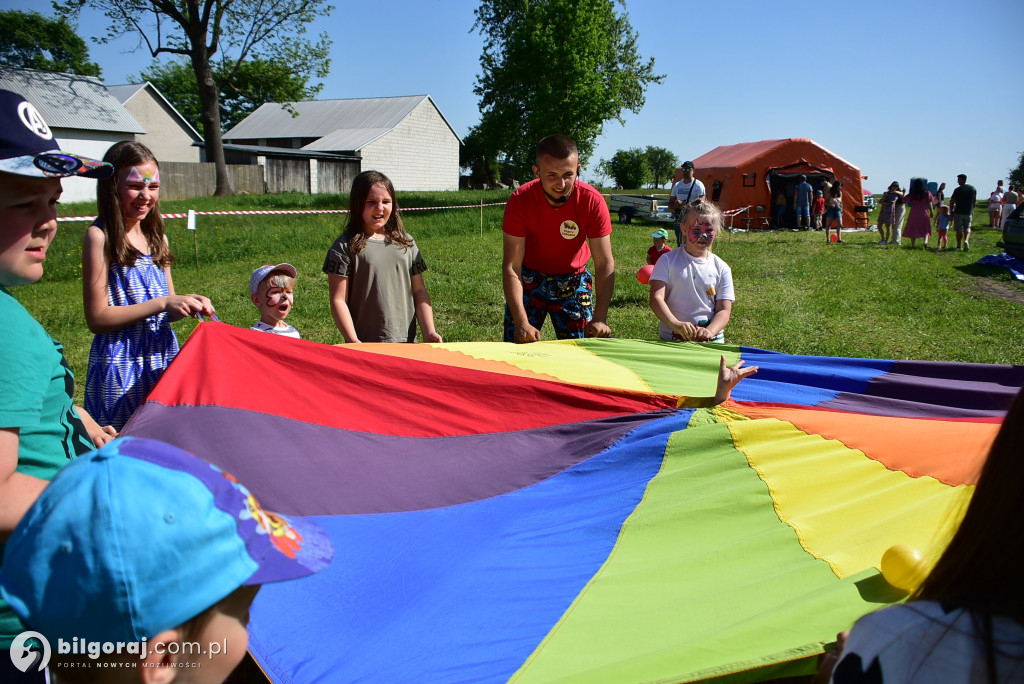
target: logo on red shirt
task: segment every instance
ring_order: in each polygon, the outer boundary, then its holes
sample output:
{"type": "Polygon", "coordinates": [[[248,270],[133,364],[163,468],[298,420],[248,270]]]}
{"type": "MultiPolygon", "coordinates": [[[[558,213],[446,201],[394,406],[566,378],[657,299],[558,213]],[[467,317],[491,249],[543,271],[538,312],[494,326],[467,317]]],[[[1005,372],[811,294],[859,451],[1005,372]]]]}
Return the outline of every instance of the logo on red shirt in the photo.
{"type": "Polygon", "coordinates": [[[579,235],[580,231],[578,224],[571,220],[565,220],[560,227],[560,234],[564,239],[571,240],[575,238],[579,235]]]}

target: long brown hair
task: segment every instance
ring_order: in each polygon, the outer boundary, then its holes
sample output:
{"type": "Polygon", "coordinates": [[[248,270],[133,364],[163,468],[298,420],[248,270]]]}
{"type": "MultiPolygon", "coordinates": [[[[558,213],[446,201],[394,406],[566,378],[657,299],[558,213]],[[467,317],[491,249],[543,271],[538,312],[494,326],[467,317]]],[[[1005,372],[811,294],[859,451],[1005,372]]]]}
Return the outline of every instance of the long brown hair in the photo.
{"type": "MultiPolygon", "coordinates": [[[[140,253],[128,240],[118,188],[118,184],[131,167],[154,162],[159,170],[159,163],[149,148],[140,142],[132,141],[121,141],[110,147],[102,159],[114,166],[115,172],[111,177],[97,181],[98,220],[106,234],[105,255],[109,262],[131,267],[140,253]]],[[[140,224],[140,228],[149,248],[154,263],[161,267],[168,267],[175,261],[165,240],[164,223],[157,200],[140,224]]]]}
{"type": "Polygon", "coordinates": [[[387,175],[370,169],[361,173],[353,180],[349,201],[349,215],[344,234],[348,237],[352,255],[358,254],[365,248],[366,238],[362,215],[369,193],[374,186],[381,185],[387,190],[392,202],[392,210],[388,221],[385,225],[383,232],[387,241],[395,243],[403,247],[410,247],[413,239],[405,232],[394,187],[387,175]]]}

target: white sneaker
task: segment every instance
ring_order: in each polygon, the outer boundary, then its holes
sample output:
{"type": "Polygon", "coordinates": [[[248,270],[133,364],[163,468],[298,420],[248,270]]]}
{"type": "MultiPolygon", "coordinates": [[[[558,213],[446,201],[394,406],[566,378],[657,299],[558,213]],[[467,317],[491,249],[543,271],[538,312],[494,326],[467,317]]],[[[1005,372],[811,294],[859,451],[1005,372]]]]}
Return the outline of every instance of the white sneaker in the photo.
{"type": "Polygon", "coordinates": [[[969,251],[970,245],[969,246],[969,241],[965,240],[963,244],[963,248],[965,252],[968,251],[969,251]]]}
{"type": "Polygon", "coordinates": [[[889,243],[885,240],[880,240],[875,244],[880,245],[886,245],[889,243]]]}

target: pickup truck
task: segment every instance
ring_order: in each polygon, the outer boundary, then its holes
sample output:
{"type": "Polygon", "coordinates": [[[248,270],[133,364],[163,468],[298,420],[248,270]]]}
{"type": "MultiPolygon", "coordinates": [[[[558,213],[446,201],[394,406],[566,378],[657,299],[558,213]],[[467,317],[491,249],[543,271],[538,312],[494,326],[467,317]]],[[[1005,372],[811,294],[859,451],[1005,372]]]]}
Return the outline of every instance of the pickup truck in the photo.
{"type": "Polygon", "coordinates": [[[651,221],[672,223],[674,214],[668,210],[667,205],[658,205],[659,198],[647,195],[612,194],[609,199],[609,207],[612,214],[617,215],[620,223],[629,224],[633,218],[641,218],[651,221]]]}

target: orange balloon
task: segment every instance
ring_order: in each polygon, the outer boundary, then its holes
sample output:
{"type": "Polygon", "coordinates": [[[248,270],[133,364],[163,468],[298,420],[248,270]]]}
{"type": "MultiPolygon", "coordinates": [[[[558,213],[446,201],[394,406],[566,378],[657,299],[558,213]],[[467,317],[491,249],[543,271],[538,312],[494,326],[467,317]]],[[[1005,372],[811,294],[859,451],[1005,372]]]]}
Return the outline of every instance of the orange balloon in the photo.
{"type": "Polygon", "coordinates": [[[895,545],[886,550],[881,559],[880,568],[882,575],[889,584],[908,593],[916,589],[925,578],[927,569],[923,556],[917,549],[906,545],[895,545]]]}
{"type": "Polygon", "coordinates": [[[640,283],[645,285],[649,283],[652,272],[653,274],[654,266],[652,265],[645,265],[638,270],[637,274],[637,278],[640,283]]]}

